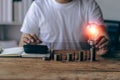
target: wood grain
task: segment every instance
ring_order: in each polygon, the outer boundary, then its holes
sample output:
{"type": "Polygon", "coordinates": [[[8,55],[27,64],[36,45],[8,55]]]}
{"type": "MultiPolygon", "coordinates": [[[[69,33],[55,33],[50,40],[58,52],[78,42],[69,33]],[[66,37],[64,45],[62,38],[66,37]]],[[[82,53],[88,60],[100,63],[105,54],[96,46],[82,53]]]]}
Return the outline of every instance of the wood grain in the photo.
{"type": "Polygon", "coordinates": [[[13,79],[20,80],[18,79],[25,80],[33,80],[37,79],[44,80],[90,80],[94,79],[95,80],[120,80],[120,62],[116,60],[106,60],[102,59],[98,61],[94,62],[62,62],[46,61],[42,61],[38,58],[0,58],[0,79],[9,79],[7,80],[13,79]]]}
{"type": "MultiPolygon", "coordinates": [[[[47,61],[43,61],[39,58],[0,58],[0,80],[120,80],[120,55],[118,55],[113,57],[107,58],[108,57],[103,58],[101,57],[97,57],[97,61],[93,62],[88,61],[78,62],[69,62],[61,61],[63,62],[47,61]]],[[[119,53],[120,53],[120,52],[116,52],[119,53]]]]}

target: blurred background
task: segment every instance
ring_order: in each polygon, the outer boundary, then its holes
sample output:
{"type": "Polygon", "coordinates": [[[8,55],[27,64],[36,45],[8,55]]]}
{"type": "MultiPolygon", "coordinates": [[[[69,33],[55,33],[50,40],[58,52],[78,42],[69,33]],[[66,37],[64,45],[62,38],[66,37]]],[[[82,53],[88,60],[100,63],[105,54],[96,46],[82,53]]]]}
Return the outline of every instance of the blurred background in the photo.
{"type": "MultiPolygon", "coordinates": [[[[24,17],[26,13],[29,8],[29,7],[34,0],[0,0],[0,46],[2,46],[4,48],[14,47],[18,46],[18,45],[20,38],[21,34],[20,29],[22,25],[24,18],[24,17]]],[[[120,1],[120,0],[96,0],[100,6],[102,10],[104,18],[105,24],[107,28],[109,35],[112,41],[112,49],[116,49],[120,48],[119,44],[120,38],[120,3],[119,5],[120,1]]]]}
{"type": "Polygon", "coordinates": [[[34,0],[0,0],[0,45],[4,48],[14,47],[18,46],[18,45],[21,35],[20,29],[22,25],[24,18],[25,15],[29,8],[31,4],[34,0]]]}

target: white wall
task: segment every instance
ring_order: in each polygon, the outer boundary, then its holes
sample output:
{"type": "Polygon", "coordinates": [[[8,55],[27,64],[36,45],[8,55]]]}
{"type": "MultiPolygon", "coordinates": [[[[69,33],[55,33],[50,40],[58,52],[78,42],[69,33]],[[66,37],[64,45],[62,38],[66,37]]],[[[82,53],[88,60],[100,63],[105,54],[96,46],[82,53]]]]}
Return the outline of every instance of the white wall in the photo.
{"type": "Polygon", "coordinates": [[[104,18],[105,19],[115,20],[119,20],[120,22],[120,0],[96,0],[100,6],[102,10],[104,18]]]}

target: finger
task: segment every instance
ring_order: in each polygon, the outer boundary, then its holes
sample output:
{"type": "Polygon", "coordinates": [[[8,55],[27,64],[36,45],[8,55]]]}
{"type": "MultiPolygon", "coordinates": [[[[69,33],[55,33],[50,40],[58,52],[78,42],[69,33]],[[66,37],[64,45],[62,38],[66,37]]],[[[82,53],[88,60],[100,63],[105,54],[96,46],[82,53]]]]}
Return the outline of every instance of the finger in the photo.
{"type": "Polygon", "coordinates": [[[39,37],[35,35],[37,34],[30,34],[31,36],[31,38],[32,36],[37,44],[42,43],[42,41],[38,38],[39,37]]]}
{"type": "Polygon", "coordinates": [[[104,37],[102,37],[100,41],[96,44],[96,47],[101,47],[99,46],[106,44],[104,43],[109,42],[107,41],[109,40],[104,37]]]}
{"type": "Polygon", "coordinates": [[[38,44],[43,42],[41,40],[37,40],[36,44],[37,43],[38,44]]]}
{"type": "Polygon", "coordinates": [[[109,44],[109,41],[107,41],[98,47],[100,48],[98,49],[107,48],[108,48],[109,44]]]}
{"type": "Polygon", "coordinates": [[[35,42],[34,38],[29,34],[28,33],[25,37],[28,39],[30,39],[28,40],[32,43],[35,42]]]}
{"type": "Polygon", "coordinates": [[[36,41],[40,39],[35,35],[37,34],[30,34],[30,36],[36,41]]]}
{"type": "Polygon", "coordinates": [[[24,37],[23,40],[24,44],[30,44],[30,40],[26,37],[24,37]]]}
{"type": "Polygon", "coordinates": [[[103,55],[107,53],[108,51],[108,49],[101,49],[97,51],[97,55],[103,55]]]}
{"type": "Polygon", "coordinates": [[[100,42],[97,44],[96,43],[96,47],[101,48],[101,46],[105,46],[103,45],[108,41],[104,38],[102,38],[100,42]]]}
{"type": "Polygon", "coordinates": [[[24,42],[23,40],[25,46],[25,44],[37,45],[37,43],[35,42],[31,42],[28,38],[24,38],[24,42]]]}
{"type": "Polygon", "coordinates": [[[103,36],[101,36],[97,39],[95,44],[98,44],[101,40],[101,39],[105,37],[103,36]]]}

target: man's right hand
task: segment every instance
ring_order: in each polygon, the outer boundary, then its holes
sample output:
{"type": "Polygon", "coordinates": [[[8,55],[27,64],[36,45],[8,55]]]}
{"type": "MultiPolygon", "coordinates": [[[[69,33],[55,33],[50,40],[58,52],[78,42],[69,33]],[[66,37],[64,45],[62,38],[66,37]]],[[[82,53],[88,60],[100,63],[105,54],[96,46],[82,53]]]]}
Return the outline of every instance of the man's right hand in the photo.
{"type": "Polygon", "coordinates": [[[21,46],[26,45],[24,44],[29,44],[36,45],[42,43],[42,41],[35,35],[37,34],[29,34],[23,33],[21,38],[20,45],[21,46]]]}

